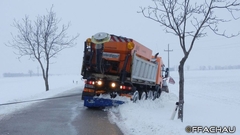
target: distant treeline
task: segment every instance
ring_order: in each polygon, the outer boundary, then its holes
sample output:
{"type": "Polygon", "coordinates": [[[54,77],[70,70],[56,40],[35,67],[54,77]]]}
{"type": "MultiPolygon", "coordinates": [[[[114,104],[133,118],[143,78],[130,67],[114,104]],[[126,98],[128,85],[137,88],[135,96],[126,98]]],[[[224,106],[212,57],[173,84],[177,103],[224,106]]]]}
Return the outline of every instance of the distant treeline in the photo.
{"type": "Polygon", "coordinates": [[[35,73],[31,74],[17,73],[5,73],[4,72],[3,77],[18,77],[31,76],[38,76],[38,74],[33,74],[35,73]]]}
{"type": "Polygon", "coordinates": [[[202,70],[227,70],[236,69],[240,69],[240,65],[233,65],[235,66],[231,65],[227,65],[229,66],[213,66],[215,67],[209,66],[200,66],[199,69],[202,70]]]}

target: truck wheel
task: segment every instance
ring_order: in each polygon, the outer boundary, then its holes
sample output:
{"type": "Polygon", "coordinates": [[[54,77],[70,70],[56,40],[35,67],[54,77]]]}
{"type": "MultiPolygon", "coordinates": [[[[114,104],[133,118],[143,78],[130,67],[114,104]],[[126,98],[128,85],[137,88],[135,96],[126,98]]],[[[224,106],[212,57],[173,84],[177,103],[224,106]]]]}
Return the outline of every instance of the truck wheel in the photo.
{"type": "Polygon", "coordinates": [[[141,95],[140,101],[141,100],[146,100],[147,97],[146,92],[143,91],[141,95]]]}
{"type": "Polygon", "coordinates": [[[162,91],[160,88],[157,93],[158,93],[157,96],[157,98],[160,98],[162,91]]]}
{"type": "Polygon", "coordinates": [[[156,92],[155,90],[153,96],[152,100],[155,100],[157,98],[158,94],[157,90],[156,92]]]}
{"type": "Polygon", "coordinates": [[[139,92],[137,91],[135,91],[132,97],[133,102],[136,103],[139,99],[139,92]]]}
{"type": "Polygon", "coordinates": [[[153,100],[154,97],[153,92],[154,91],[149,90],[149,92],[147,94],[147,99],[153,100]]]}

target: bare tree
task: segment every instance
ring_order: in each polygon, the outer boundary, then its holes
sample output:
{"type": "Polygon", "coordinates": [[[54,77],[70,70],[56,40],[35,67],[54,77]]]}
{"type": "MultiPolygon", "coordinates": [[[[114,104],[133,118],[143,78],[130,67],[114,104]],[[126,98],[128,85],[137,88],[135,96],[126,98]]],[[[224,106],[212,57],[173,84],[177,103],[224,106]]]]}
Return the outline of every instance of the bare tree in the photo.
{"type": "Polygon", "coordinates": [[[183,115],[184,93],[184,65],[193,47],[196,40],[203,37],[207,36],[206,30],[208,29],[214,33],[218,35],[230,38],[236,36],[240,34],[239,32],[235,34],[229,35],[224,32],[226,31],[219,31],[219,24],[226,23],[230,21],[239,19],[233,14],[240,10],[240,3],[236,0],[205,0],[201,1],[181,0],[153,0],[153,6],[145,7],[146,8],[141,7],[141,13],[147,18],[157,22],[163,27],[166,33],[170,33],[178,37],[180,45],[182,49],[184,55],[180,62],[178,67],[179,77],[179,105],[178,118],[183,122],[183,115]],[[231,20],[227,20],[223,18],[218,17],[217,12],[219,10],[228,12],[231,17],[231,20]]]}
{"type": "Polygon", "coordinates": [[[47,10],[47,15],[40,16],[40,15],[37,16],[35,21],[31,21],[28,16],[24,17],[21,22],[15,20],[13,24],[13,26],[17,29],[18,33],[15,35],[12,34],[13,41],[5,45],[12,47],[17,50],[16,54],[20,56],[19,59],[23,56],[28,56],[33,60],[37,60],[37,61],[40,65],[42,72],[43,77],[45,84],[46,91],[50,90],[49,89],[49,84],[48,80],[50,63],[50,59],[56,57],[59,52],[67,48],[73,47],[75,45],[75,41],[79,35],[74,36],[72,37],[68,37],[67,33],[68,27],[69,29],[70,24],[66,25],[61,25],[63,26],[59,27],[58,26],[61,20],[56,17],[56,13],[52,10],[53,6],[48,12],[47,10]]]}

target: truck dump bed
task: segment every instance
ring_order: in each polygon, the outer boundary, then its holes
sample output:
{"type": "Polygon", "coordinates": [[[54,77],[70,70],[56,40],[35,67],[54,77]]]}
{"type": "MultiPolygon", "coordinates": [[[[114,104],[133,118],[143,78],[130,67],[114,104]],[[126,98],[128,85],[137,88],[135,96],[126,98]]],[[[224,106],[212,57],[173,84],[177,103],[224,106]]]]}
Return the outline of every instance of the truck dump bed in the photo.
{"type": "Polygon", "coordinates": [[[156,82],[156,78],[158,67],[158,65],[152,62],[148,61],[144,60],[146,59],[142,59],[142,58],[137,56],[135,52],[133,55],[132,66],[131,78],[131,82],[142,83],[146,84],[150,83],[154,84],[156,82]]]}

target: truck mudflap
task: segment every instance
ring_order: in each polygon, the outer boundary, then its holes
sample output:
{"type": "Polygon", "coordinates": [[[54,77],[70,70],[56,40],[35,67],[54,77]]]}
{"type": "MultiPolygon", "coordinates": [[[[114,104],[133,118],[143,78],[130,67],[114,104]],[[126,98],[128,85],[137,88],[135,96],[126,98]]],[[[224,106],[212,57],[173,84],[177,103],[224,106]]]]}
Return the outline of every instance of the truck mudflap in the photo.
{"type": "Polygon", "coordinates": [[[84,106],[89,107],[107,107],[116,106],[126,103],[123,101],[114,99],[98,98],[93,97],[89,96],[85,96],[84,99],[84,106]]]}

